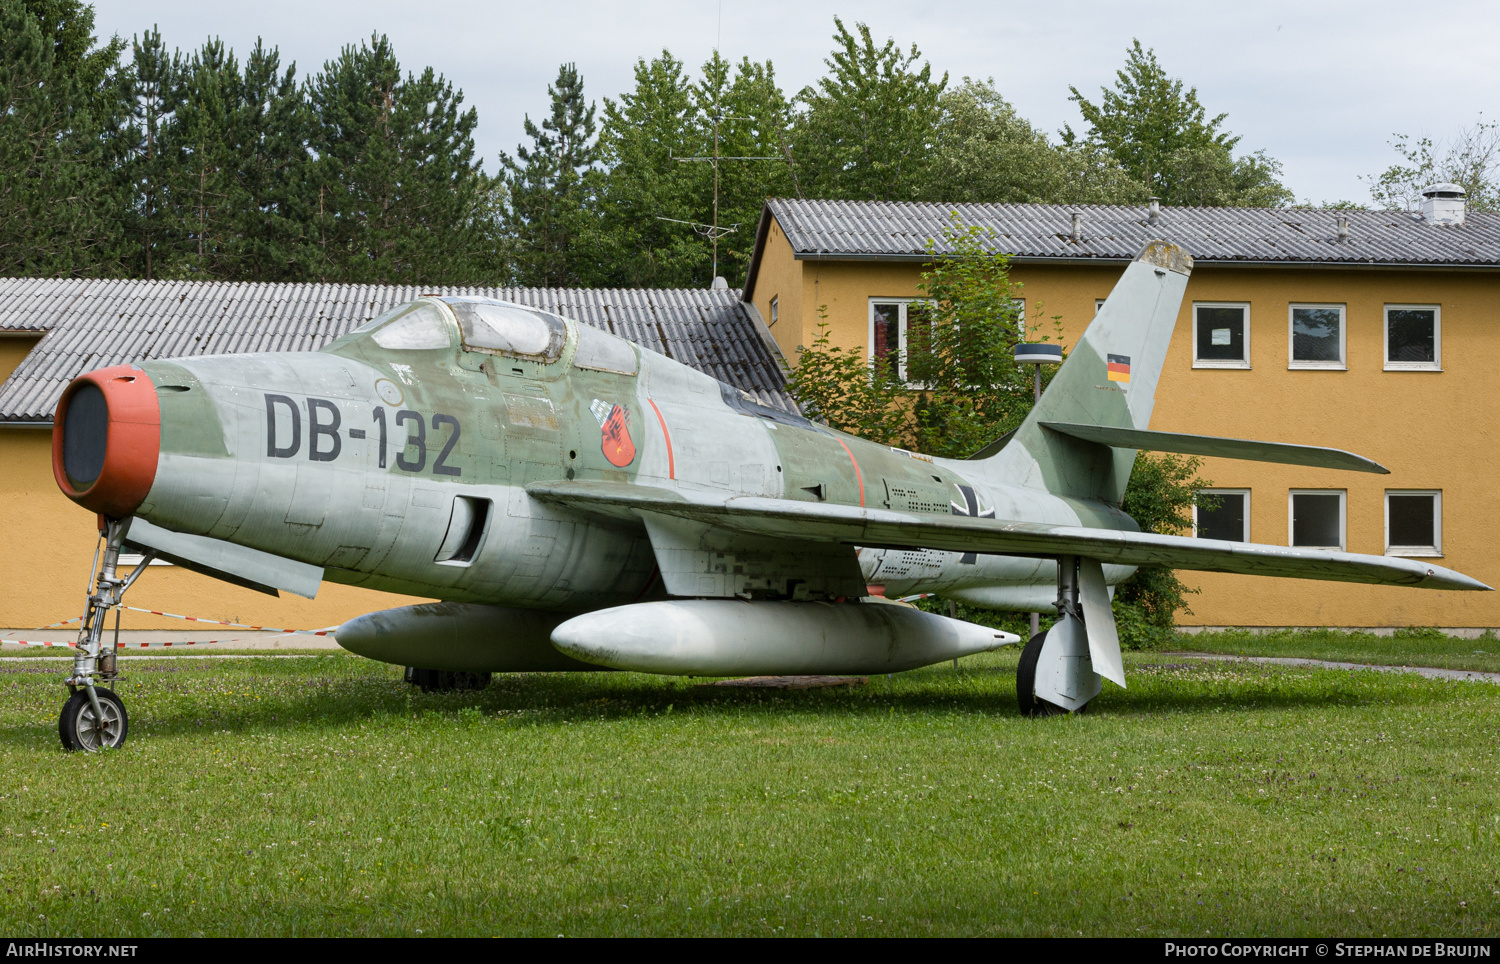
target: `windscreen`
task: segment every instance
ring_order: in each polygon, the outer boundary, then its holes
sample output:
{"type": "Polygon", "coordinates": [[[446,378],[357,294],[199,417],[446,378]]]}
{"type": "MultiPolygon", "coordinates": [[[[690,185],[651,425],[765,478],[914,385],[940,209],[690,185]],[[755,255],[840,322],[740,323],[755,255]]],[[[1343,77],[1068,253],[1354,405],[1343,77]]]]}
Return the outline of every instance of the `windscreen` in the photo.
{"type": "Polygon", "coordinates": [[[451,344],[451,323],[440,306],[430,302],[418,302],[407,311],[396,315],[395,319],[375,330],[372,339],[381,348],[396,350],[424,350],[449,348],[451,344]]]}

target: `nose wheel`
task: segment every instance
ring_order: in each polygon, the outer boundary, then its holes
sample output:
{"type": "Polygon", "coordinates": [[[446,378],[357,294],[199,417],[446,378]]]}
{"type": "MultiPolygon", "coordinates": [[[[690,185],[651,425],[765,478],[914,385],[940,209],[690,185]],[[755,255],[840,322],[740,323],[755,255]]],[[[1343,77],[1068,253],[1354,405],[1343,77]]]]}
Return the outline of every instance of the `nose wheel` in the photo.
{"type": "Polygon", "coordinates": [[[131,574],[122,580],[117,573],[118,560],[128,527],[128,520],[105,520],[102,558],[96,553],[97,568],[92,577],[93,590],[89,594],[78,639],[72,672],[64,682],[71,692],[60,713],[58,726],[60,739],[66,750],[91,752],[122,747],[128,734],[129,719],[123,701],[117,693],[98,684],[119,680],[117,657],[119,630],[119,608],[124,593],[145,570],[155,553],[147,552],[131,574]],[[112,638],[106,638],[105,627],[110,610],[115,610],[116,619],[112,638]]]}
{"type": "Polygon", "coordinates": [[[96,688],[92,702],[86,689],[78,689],[65,703],[59,718],[59,735],[65,749],[89,752],[118,748],[124,743],[128,733],[128,715],[122,700],[114,691],[96,688]],[[97,700],[98,708],[93,705],[97,700]]]}

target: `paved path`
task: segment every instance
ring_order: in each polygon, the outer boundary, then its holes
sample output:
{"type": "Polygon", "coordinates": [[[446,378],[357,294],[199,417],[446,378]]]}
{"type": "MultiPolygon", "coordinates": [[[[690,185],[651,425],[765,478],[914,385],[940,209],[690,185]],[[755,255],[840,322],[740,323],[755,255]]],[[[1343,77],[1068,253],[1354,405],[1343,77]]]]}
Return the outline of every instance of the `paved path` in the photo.
{"type": "Polygon", "coordinates": [[[1500,683],[1500,673],[1424,667],[1364,664],[1303,658],[1246,656],[1190,653],[1162,653],[1166,656],[1204,660],[1242,662],[1343,670],[1367,670],[1379,672],[1414,673],[1427,678],[1484,681],[1500,683]]]}

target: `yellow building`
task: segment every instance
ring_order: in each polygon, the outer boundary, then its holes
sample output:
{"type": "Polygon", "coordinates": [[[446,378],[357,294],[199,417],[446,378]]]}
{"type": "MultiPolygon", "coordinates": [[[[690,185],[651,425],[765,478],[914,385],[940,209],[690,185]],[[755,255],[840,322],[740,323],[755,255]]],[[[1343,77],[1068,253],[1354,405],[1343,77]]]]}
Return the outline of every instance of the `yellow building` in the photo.
{"type": "MultiPolygon", "coordinates": [[[[725,289],[693,290],[526,289],[24,279],[0,279],[0,572],[0,630],[28,630],[79,615],[98,534],[93,516],[64,497],[53,480],[50,431],[53,412],[65,384],[84,371],[141,359],[238,352],[313,350],[393,307],[425,293],[495,297],[553,311],[635,341],[753,394],[761,403],[793,410],[774,345],[737,292],[725,289]]],[[[277,599],[170,566],[152,565],[126,599],[127,605],[248,624],[305,629],[332,626],[358,614],[417,601],[404,597],[325,582],[315,601],[284,594],[277,599]]],[[[123,628],[182,630],[192,624],[129,612],[123,628]]]]}
{"type": "MultiPolygon", "coordinates": [[[[1152,429],[1340,447],[1377,460],[1391,471],[1381,476],[1210,458],[1200,472],[1222,495],[1219,510],[1199,523],[1212,536],[1431,558],[1492,585],[1500,585],[1500,515],[1492,514],[1500,416],[1500,371],[1500,214],[1466,214],[1459,191],[1435,190],[1420,214],[1347,211],[1027,205],[978,205],[770,200],[764,210],[743,296],[755,306],[787,360],[813,341],[822,310],[834,344],[875,354],[901,345],[909,302],[918,300],[928,238],[941,239],[951,216],[986,230],[987,244],[1011,257],[1013,279],[1022,284],[1028,323],[1060,316],[1066,345],[1072,343],[1144,241],[1160,237],[1186,247],[1196,261],[1158,392],[1152,429]]],[[[1183,625],[1491,628],[1500,626],[1500,594],[1447,592],[1191,573],[1184,580],[1202,589],[1183,625]]]]}

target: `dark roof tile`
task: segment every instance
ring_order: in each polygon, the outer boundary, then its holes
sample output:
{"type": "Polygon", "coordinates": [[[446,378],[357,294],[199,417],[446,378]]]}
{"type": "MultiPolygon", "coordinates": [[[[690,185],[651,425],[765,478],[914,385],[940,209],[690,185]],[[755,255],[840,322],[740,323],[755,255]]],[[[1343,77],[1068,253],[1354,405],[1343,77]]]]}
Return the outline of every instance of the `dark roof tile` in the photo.
{"type": "Polygon", "coordinates": [[[763,403],[788,411],[798,410],[786,391],[781,359],[738,291],[705,289],[558,289],[104,280],[0,279],[0,331],[42,330],[49,332],[0,388],[0,421],[48,421],[66,384],[83,371],[129,361],[220,353],[313,350],[391,308],[424,294],[469,295],[497,298],[548,310],[619,335],[695,367],[745,391],[763,403]]]}

